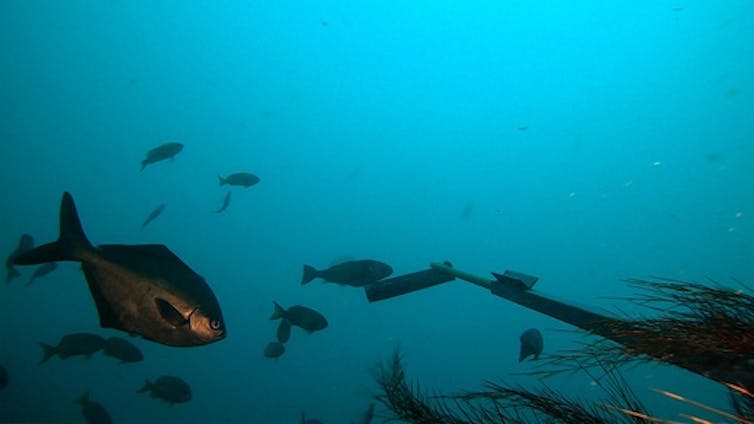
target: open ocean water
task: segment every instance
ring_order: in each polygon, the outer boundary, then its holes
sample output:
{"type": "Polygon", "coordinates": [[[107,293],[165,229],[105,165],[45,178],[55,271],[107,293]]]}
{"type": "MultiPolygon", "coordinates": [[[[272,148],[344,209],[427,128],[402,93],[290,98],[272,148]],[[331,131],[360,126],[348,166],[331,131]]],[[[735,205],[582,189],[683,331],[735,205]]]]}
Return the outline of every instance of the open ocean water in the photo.
{"type": "MultiPolygon", "coordinates": [[[[82,422],[84,418],[75,400],[85,393],[105,407],[114,422],[297,423],[304,414],[330,424],[353,421],[375,400],[374,367],[400,347],[408,374],[425,388],[449,393],[478,389],[486,379],[538,386],[536,377],[514,374],[533,370],[535,362],[518,363],[519,335],[532,326],[544,333],[545,353],[571,348],[581,339],[569,326],[496,297],[470,284],[455,282],[383,302],[368,304],[362,289],[317,281],[301,285],[303,264],[324,268],[347,259],[375,259],[391,264],[395,276],[428,268],[430,262],[448,260],[460,269],[480,274],[511,269],[538,276],[537,290],[577,303],[632,312],[635,306],[606,298],[632,294],[621,279],[660,276],[682,280],[754,281],[754,3],[747,1],[364,1],[3,1],[0,8],[0,250],[10,255],[23,232],[32,235],[37,245],[57,239],[60,194],[72,192],[86,233],[94,244],[164,244],[209,283],[221,306],[228,332],[225,340],[199,347],[170,347],[100,327],[96,308],[78,263],[62,261],[55,271],[26,285],[35,267],[16,267],[23,275],[0,287],[0,363],[8,372],[8,386],[0,391],[0,422],[82,422]],[[55,357],[40,365],[42,342],[55,345],[62,335],[78,332],[127,338],[143,352],[144,361],[123,365],[99,352],[90,359],[55,357]],[[310,335],[296,327],[279,359],[263,357],[266,344],[275,339],[273,300],[284,306],[305,305],[323,313],[330,326],[310,335]],[[176,375],[191,384],[192,401],[172,406],[136,391],[160,375],[176,375]],[[174,158],[139,169],[147,151],[170,141],[185,146],[174,158]],[[261,180],[249,188],[220,186],[216,175],[251,172],[261,180]],[[165,211],[142,230],[143,220],[161,203],[165,211]],[[226,211],[216,213],[229,189],[232,193],[226,211]]],[[[666,366],[640,366],[624,371],[635,391],[653,413],[669,420],[694,409],[654,393],[651,388],[667,389],[727,409],[727,395],[720,385],[666,366]]],[[[551,388],[589,400],[602,398],[588,376],[578,374],[546,380],[551,388]]],[[[378,406],[376,423],[388,413],[378,406]]]]}

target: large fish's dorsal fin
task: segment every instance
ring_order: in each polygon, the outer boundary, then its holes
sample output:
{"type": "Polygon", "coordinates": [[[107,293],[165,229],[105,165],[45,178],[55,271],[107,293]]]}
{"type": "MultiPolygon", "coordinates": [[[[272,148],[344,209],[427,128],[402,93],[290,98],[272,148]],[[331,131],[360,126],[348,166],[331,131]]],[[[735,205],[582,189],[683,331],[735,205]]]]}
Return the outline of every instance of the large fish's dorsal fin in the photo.
{"type": "Polygon", "coordinates": [[[125,330],[123,326],[115,313],[112,309],[109,303],[101,292],[100,285],[95,274],[88,265],[84,264],[82,267],[86,279],[93,299],[97,309],[100,321],[100,326],[104,328],[111,328],[125,330]]]}
{"type": "Polygon", "coordinates": [[[164,245],[160,244],[130,245],[111,244],[99,246],[109,257],[133,270],[137,270],[148,273],[150,275],[164,275],[173,271],[194,273],[189,266],[185,263],[168,248],[164,245]]]}

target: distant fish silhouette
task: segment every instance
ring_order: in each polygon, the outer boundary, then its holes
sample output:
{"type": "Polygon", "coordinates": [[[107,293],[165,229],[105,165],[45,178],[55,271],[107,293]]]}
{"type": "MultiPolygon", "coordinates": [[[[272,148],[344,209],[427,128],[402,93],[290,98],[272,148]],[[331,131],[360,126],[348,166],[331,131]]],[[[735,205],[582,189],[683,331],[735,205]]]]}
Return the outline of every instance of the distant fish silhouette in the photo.
{"type": "Polygon", "coordinates": [[[231,192],[229,191],[225,195],[222,206],[217,210],[216,209],[215,213],[221,213],[226,210],[230,203],[231,197],[231,192]]]}
{"type": "Polygon", "coordinates": [[[50,263],[45,263],[38,266],[35,270],[30,278],[25,285],[30,285],[33,281],[50,273],[57,268],[57,262],[48,262],[50,263]]]}
{"type": "Polygon", "coordinates": [[[142,227],[142,230],[150,223],[159,216],[161,215],[164,210],[166,205],[165,204],[161,204],[153,210],[147,217],[143,223],[141,229],[142,227]]]}
{"type": "Polygon", "coordinates": [[[181,152],[184,146],[180,143],[174,142],[169,142],[154,148],[148,151],[141,163],[141,170],[144,170],[146,166],[165,160],[174,158],[177,154],[181,152]]]}
{"type": "Polygon", "coordinates": [[[517,128],[518,131],[526,131],[528,130],[528,126],[522,126],[517,128]]]}
{"type": "Polygon", "coordinates": [[[14,264],[15,258],[27,251],[32,249],[34,245],[34,241],[33,237],[27,234],[22,234],[15,250],[9,254],[6,260],[6,283],[10,283],[15,278],[21,276],[20,272],[15,269],[14,264]]]}
{"type": "Polygon", "coordinates": [[[466,221],[470,221],[473,215],[474,207],[474,202],[472,201],[468,201],[459,217],[461,220],[466,221]]]}
{"type": "Polygon", "coordinates": [[[521,345],[520,349],[519,362],[521,362],[531,355],[535,361],[543,351],[543,338],[541,332],[538,330],[533,328],[527,330],[521,334],[520,339],[521,345]]]}

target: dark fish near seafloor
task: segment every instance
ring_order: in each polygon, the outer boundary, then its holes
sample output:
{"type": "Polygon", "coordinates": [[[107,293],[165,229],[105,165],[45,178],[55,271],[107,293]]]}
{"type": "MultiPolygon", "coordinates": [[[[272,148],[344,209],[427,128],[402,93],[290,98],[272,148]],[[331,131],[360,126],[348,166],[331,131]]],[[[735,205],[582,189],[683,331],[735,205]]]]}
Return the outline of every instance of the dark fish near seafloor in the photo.
{"type": "Polygon", "coordinates": [[[354,260],[341,263],[330,267],[324,270],[317,270],[313,267],[308,265],[304,265],[301,285],[308,283],[316,278],[321,278],[326,281],[338,284],[359,287],[367,286],[387,277],[392,274],[393,270],[390,265],[374,260],[354,260]]]}
{"type": "Polygon", "coordinates": [[[276,332],[276,336],[279,343],[285,343],[289,340],[291,331],[291,323],[285,318],[281,319],[276,332]]]}
{"type": "Polygon", "coordinates": [[[103,328],[112,328],[140,335],[147,339],[170,346],[198,346],[222,340],[227,334],[219,304],[214,294],[203,278],[197,274],[163,245],[92,245],[83,232],[72,196],[66,192],[62,197],[60,211],[60,235],[57,241],[40,246],[18,256],[13,263],[20,265],[27,265],[58,261],[80,261],[103,328]]]}
{"type": "Polygon", "coordinates": [[[285,347],[283,343],[279,342],[270,342],[264,349],[263,355],[268,358],[278,358],[285,353],[285,347]]]}
{"type": "Polygon", "coordinates": [[[146,153],[145,157],[141,162],[141,171],[147,166],[163,160],[172,159],[179,153],[181,152],[184,146],[180,143],[174,142],[169,142],[156,147],[150,150],[146,153]]]}
{"type": "Polygon", "coordinates": [[[123,363],[131,363],[143,361],[143,354],[136,346],[127,340],[119,337],[110,337],[105,342],[103,348],[103,354],[120,360],[123,363]]]}
{"type": "Polygon", "coordinates": [[[300,327],[309,333],[321,330],[327,327],[328,323],[325,317],[318,312],[305,306],[297,305],[292,306],[287,309],[284,308],[276,302],[273,302],[274,306],[274,311],[269,320],[283,319],[287,321],[292,325],[300,327]]]}
{"type": "Polygon", "coordinates": [[[541,332],[538,330],[533,328],[525,331],[521,334],[520,339],[521,344],[520,349],[519,362],[521,362],[531,355],[535,361],[543,351],[543,338],[541,332]]]}
{"type": "Polygon", "coordinates": [[[39,278],[47,275],[57,269],[57,262],[50,262],[41,265],[37,267],[30,278],[25,285],[30,285],[33,281],[39,278]]]}
{"type": "Polygon", "coordinates": [[[170,376],[159,376],[154,382],[146,381],[144,385],[137,393],[149,392],[150,396],[156,398],[160,399],[171,404],[189,402],[192,398],[192,392],[188,383],[178,377],[170,376]]]}
{"type": "Polygon", "coordinates": [[[97,335],[88,333],[73,333],[62,337],[56,346],[54,346],[44,343],[38,343],[43,351],[43,356],[39,363],[40,364],[44,363],[53,356],[57,355],[62,359],[66,359],[73,356],[83,356],[89,360],[93,354],[102,349],[105,342],[103,338],[97,335]]]}
{"type": "Polygon", "coordinates": [[[10,283],[13,279],[19,277],[21,274],[17,271],[13,265],[16,257],[25,252],[33,248],[34,240],[32,236],[28,234],[22,234],[17,245],[16,249],[10,253],[6,260],[6,283],[10,283]]]}
{"type": "Polygon", "coordinates": [[[241,172],[242,173],[237,173],[231,174],[225,177],[218,175],[219,185],[228,185],[239,186],[247,188],[252,186],[260,182],[260,178],[253,174],[241,172]]]}
{"type": "Polygon", "coordinates": [[[165,204],[161,204],[155,208],[147,217],[144,221],[142,225],[142,230],[150,223],[162,214],[166,206],[165,204]]]}
{"type": "Polygon", "coordinates": [[[87,424],[110,424],[112,421],[110,416],[106,409],[98,402],[90,400],[88,391],[73,402],[80,405],[82,414],[87,424]]]}

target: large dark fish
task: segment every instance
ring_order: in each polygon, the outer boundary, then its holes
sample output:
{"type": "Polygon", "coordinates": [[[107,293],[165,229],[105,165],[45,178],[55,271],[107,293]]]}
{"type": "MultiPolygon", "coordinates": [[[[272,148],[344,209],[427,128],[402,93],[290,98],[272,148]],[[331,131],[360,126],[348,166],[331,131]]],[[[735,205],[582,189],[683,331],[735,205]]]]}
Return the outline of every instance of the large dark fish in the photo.
{"type": "Polygon", "coordinates": [[[57,269],[57,262],[50,262],[41,265],[37,267],[25,285],[29,285],[38,278],[45,276],[50,273],[57,269]]]}
{"type": "Polygon", "coordinates": [[[531,355],[535,361],[543,351],[543,338],[541,332],[538,330],[533,328],[527,330],[521,334],[520,339],[521,344],[520,349],[519,362],[521,362],[531,355]]]}
{"type": "Polygon", "coordinates": [[[20,265],[26,265],[57,261],[80,261],[103,328],[112,328],[140,335],[152,341],[171,346],[195,346],[219,341],[225,337],[226,331],[220,307],[214,294],[203,278],[197,274],[176,256],[164,245],[109,245],[93,246],[87,238],[81,226],[73,199],[67,191],[62,198],[60,212],[60,235],[57,241],[46,244],[18,256],[14,263],[20,265]]]}
{"type": "Polygon", "coordinates": [[[229,175],[226,177],[219,176],[218,174],[219,184],[221,186],[226,184],[236,186],[241,186],[247,188],[252,186],[260,182],[260,178],[253,174],[249,173],[241,173],[236,173],[229,175]]]}
{"type": "Polygon", "coordinates": [[[278,358],[284,354],[285,350],[285,345],[280,342],[270,342],[264,349],[263,355],[268,358],[278,358]]]}
{"type": "Polygon", "coordinates": [[[4,389],[7,387],[8,383],[8,374],[6,369],[1,365],[0,366],[0,390],[4,389]]]}
{"type": "Polygon", "coordinates": [[[286,319],[281,319],[276,332],[276,336],[279,343],[285,343],[289,340],[291,331],[291,326],[290,322],[286,319]]]}
{"type": "Polygon", "coordinates": [[[310,333],[324,329],[328,326],[328,322],[324,316],[318,312],[310,308],[304,306],[298,305],[291,306],[290,308],[286,309],[281,306],[276,302],[273,302],[274,306],[274,311],[269,320],[281,319],[285,319],[291,324],[299,327],[310,333]]]}
{"type": "Polygon", "coordinates": [[[45,343],[38,343],[43,351],[43,356],[39,363],[40,364],[44,363],[53,356],[57,355],[62,359],[66,359],[73,356],[83,356],[87,359],[90,359],[92,355],[103,348],[105,341],[103,338],[97,335],[88,333],[74,333],[63,336],[55,347],[45,343]]]}
{"type": "Polygon", "coordinates": [[[87,424],[110,424],[112,421],[108,412],[100,403],[90,400],[88,392],[87,392],[73,402],[80,405],[82,413],[87,424]]]}
{"type": "Polygon", "coordinates": [[[161,376],[153,382],[146,381],[144,385],[137,393],[149,392],[151,397],[158,398],[171,404],[189,402],[192,397],[191,387],[183,380],[177,377],[171,376],[161,376]]]}
{"type": "Polygon", "coordinates": [[[142,230],[150,223],[155,219],[161,215],[164,210],[166,205],[165,204],[161,204],[155,208],[147,217],[143,223],[141,229],[142,227],[142,230]]]}
{"type": "Polygon", "coordinates": [[[105,342],[103,348],[103,354],[120,360],[123,363],[128,363],[139,362],[143,360],[143,354],[137,347],[127,340],[119,337],[110,337],[105,342]]]}
{"type": "Polygon", "coordinates": [[[184,146],[180,143],[174,142],[168,142],[152,149],[147,152],[145,158],[141,162],[141,171],[148,165],[161,161],[174,158],[177,154],[181,152],[184,146]]]}
{"type": "Polygon", "coordinates": [[[231,197],[231,193],[229,190],[224,197],[223,203],[219,209],[214,212],[216,213],[221,213],[226,210],[230,203],[231,197]]]}
{"type": "Polygon", "coordinates": [[[308,265],[304,265],[301,285],[306,284],[318,277],[326,281],[338,284],[359,287],[367,286],[392,274],[393,270],[390,265],[374,260],[355,260],[341,263],[330,267],[324,270],[317,270],[313,267],[308,265]]]}
{"type": "Polygon", "coordinates": [[[33,237],[27,234],[22,234],[17,245],[16,249],[10,253],[6,260],[6,283],[10,283],[13,279],[19,277],[20,273],[14,268],[14,262],[16,257],[25,252],[32,249],[34,244],[33,237]]]}

